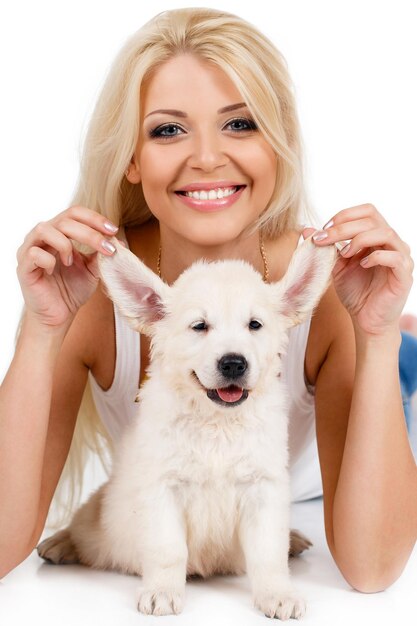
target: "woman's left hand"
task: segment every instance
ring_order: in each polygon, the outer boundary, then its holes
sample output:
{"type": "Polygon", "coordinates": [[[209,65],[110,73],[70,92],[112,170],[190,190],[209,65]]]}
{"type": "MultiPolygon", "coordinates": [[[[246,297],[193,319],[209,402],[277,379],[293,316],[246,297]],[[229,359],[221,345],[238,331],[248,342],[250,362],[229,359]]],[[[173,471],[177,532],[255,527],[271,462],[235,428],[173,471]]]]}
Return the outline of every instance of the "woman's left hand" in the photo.
{"type": "MultiPolygon", "coordinates": [[[[327,236],[320,240],[312,239],[317,246],[334,244],[341,242],[346,245],[349,239],[351,245],[338,252],[338,258],[333,270],[333,281],[340,300],[350,314],[354,322],[363,332],[375,335],[382,335],[394,328],[398,328],[399,319],[413,282],[412,275],[414,264],[410,254],[410,248],[387,223],[374,206],[370,204],[364,204],[340,211],[326,224],[322,231],[316,231],[315,236],[326,232],[327,236]]],[[[310,228],[304,228],[303,233],[304,239],[315,231],[310,228]]]]}

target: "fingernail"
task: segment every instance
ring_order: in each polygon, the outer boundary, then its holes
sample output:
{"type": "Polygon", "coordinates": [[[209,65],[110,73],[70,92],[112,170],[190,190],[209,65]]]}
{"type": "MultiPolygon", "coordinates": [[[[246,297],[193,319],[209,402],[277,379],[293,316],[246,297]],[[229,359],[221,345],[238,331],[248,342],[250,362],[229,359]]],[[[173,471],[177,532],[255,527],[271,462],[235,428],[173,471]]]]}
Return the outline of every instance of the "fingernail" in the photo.
{"type": "Polygon", "coordinates": [[[309,228],[306,224],[303,224],[301,227],[301,231],[300,231],[304,239],[304,241],[307,237],[307,236],[304,231],[309,228]]]}
{"type": "Polygon", "coordinates": [[[327,229],[333,226],[335,221],[331,220],[323,227],[323,230],[327,229]]]}
{"type": "Polygon", "coordinates": [[[351,246],[350,242],[349,244],[345,245],[340,251],[341,254],[343,255],[347,254],[351,246]]]}
{"type": "Polygon", "coordinates": [[[316,231],[316,233],[312,235],[312,239],[315,241],[321,241],[328,237],[328,233],[321,231],[316,231]]]}
{"type": "Polygon", "coordinates": [[[347,245],[351,243],[350,240],[342,240],[335,243],[335,246],[340,253],[347,245]]]}
{"type": "Polygon", "coordinates": [[[103,240],[101,246],[107,251],[111,253],[114,253],[116,250],[115,246],[110,242],[106,240],[103,240]]]}
{"type": "Polygon", "coordinates": [[[112,233],[116,233],[118,229],[118,226],[115,225],[110,222],[105,222],[104,224],[104,228],[110,232],[112,233]]]}
{"type": "Polygon", "coordinates": [[[71,266],[73,262],[73,254],[70,254],[68,258],[67,264],[69,265],[67,266],[71,266]]]}
{"type": "Polygon", "coordinates": [[[367,264],[369,260],[369,256],[365,257],[360,261],[360,263],[362,266],[367,264]]]}

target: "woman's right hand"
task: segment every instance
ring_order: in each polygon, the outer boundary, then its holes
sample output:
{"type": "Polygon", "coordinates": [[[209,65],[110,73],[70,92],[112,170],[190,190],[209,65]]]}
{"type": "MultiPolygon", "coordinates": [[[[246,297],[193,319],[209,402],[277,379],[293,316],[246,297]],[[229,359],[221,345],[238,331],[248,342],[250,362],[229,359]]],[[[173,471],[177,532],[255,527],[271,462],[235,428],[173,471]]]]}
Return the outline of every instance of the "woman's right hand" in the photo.
{"type": "Polygon", "coordinates": [[[114,253],[102,246],[110,244],[109,239],[118,229],[107,219],[98,213],[82,206],[72,206],[48,221],[42,222],[29,232],[17,252],[17,273],[26,306],[27,313],[38,320],[43,326],[54,327],[64,326],[73,318],[77,311],[89,298],[95,290],[99,279],[97,263],[97,252],[110,256],[114,253]],[[76,250],[71,240],[90,246],[95,252],[85,255],[76,250]]]}

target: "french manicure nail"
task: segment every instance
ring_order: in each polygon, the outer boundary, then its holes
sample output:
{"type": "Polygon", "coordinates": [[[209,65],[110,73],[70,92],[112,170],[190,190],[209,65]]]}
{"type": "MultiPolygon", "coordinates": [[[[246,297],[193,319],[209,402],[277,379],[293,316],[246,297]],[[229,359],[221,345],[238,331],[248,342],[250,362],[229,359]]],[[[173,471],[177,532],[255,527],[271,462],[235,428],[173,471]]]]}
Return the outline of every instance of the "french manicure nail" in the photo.
{"type": "Polygon", "coordinates": [[[116,250],[115,246],[110,242],[106,240],[103,240],[101,246],[107,251],[111,253],[114,253],[116,250]]]}
{"type": "Polygon", "coordinates": [[[110,222],[105,222],[104,224],[104,228],[108,231],[112,233],[116,233],[118,229],[118,226],[115,225],[110,222]]]}
{"type": "Polygon", "coordinates": [[[350,243],[351,242],[346,240],[342,240],[335,243],[335,246],[340,253],[346,245],[350,243]]]}
{"type": "Polygon", "coordinates": [[[351,244],[350,243],[346,245],[340,250],[340,252],[342,255],[346,255],[350,249],[351,248],[351,244]]]}
{"type": "Polygon", "coordinates": [[[323,230],[325,230],[332,227],[334,225],[334,221],[333,220],[329,220],[331,221],[327,222],[323,228],[323,230]]]}
{"type": "Polygon", "coordinates": [[[323,240],[328,237],[328,233],[321,231],[316,231],[316,233],[312,235],[312,238],[313,240],[318,242],[323,240]]]}

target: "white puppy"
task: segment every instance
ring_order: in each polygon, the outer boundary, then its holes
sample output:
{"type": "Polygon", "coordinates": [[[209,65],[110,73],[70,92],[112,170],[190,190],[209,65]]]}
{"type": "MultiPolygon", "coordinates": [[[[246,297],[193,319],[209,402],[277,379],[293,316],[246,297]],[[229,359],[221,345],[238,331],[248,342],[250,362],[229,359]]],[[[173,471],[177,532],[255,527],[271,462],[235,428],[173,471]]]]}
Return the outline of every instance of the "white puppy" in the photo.
{"type": "Polygon", "coordinates": [[[143,613],[161,615],[182,611],[187,575],[240,574],[247,572],[252,586],[254,605],[271,618],[303,617],[306,605],[291,585],[287,555],[298,553],[312,544],[294,531],[290,548],[290,494],[287,441],[287,394],[281,377],[281,355],[286,352],[289,328],[301,322],[316,305],[328,284],[335,259],[335,247],[318,248],[308,239],[299,246],[282,281],[266,285],[259,274],[245,261],[196,262],[169,287],[113,237],[118,252],[112,257],[100,256],[100,273],[110,296],[135,329],[151,337],[151,360],[146,381],[140,390],[137,419],[124,430],[115,458],[111,478],[76,512],[70,526],[38,545],[38,554],[53,563],[80,562],[95,568],[110,568],[143,576],[137,607],[143,613]]]}

